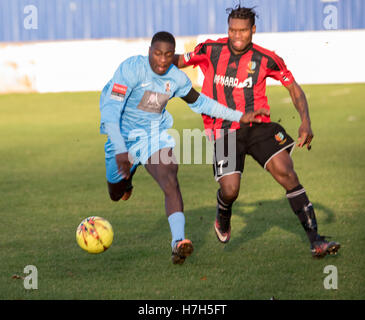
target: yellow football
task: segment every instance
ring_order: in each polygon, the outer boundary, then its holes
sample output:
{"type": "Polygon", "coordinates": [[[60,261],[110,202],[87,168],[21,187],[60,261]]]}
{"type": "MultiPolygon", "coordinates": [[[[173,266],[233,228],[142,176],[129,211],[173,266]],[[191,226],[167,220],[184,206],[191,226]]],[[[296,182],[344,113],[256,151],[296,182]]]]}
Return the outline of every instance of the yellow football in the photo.
{"type": "Polygon", "coordinates": [[[86,251],[90,253],[100,253],[105,251],[111,246],[113,239],[114,233],[111,225],[106,219],[96,216],[92,216],[85,219],[81,222],[77,228],[76,233],[76,239],[79,246],[86,251]]]}

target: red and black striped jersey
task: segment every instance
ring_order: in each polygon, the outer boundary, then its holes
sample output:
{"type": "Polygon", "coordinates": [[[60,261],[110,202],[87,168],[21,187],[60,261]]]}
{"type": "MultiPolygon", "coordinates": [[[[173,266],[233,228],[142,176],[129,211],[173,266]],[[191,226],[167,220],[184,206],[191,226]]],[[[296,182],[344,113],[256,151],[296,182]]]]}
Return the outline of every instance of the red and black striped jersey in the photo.
{"type": "MultiPolygon", "coordinates": [[[[271,77],[280,81],[285,86],[289,85],[295,80],[282,59],[273,52],[251,43],[242,54],[236,55],[231,51],[228,45],[228,37],[215,40],[208,40],[196,46],[194,51],[184,54],[184,61],[186,65],[199,66],[204,75],[204,80],[202,89],[202,93],[216,100],[220,103],[233,109],[241,111],[244,113],[262,108],[270,109],[266,95],[266,78],[271,77]]],[[[204,124],[208,137],[214,132],[216,138],[220,137],[218,129],[229,129],[234,130],[240,128],[240,123],[220,119],[212,118],[206,115],[203,115],[204,124]]],[[[270,122],[270,116],[262,116],[262,122],[270,122]]]]}

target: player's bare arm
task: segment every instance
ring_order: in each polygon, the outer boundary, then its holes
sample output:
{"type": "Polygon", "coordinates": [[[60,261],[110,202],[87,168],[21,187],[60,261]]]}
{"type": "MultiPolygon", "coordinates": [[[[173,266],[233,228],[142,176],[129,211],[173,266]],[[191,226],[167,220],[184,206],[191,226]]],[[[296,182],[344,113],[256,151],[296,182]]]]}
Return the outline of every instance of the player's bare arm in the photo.
{"type": "Polygon", "coordinates": [[[184,60],[184,56],[181,54],[175,54],[174,56],[173,63],[176,67],[180,68],[184,68],[188,66],[188,65],[185,64],[184,60]]]}
{"type": "Polygon", "coordinates": [[[287,87],[294,105],[300,116],[301,120],[301,124],[298,131],[298,141],[297,146],[302,147],[307,146],[308,151],[311,147],[310,145],[314,135],[311,128],[311,124],[307,100],[305,94],[300,86],[294,81],[294,82],[287,87]]]}
{"type": "Polygon", "coordinates": [[[202,113],[212,115],[219,118],[221,117],[224,119],[228,119],[232,116],[236,119],[233,121],[239,121],[242,123],[261,123],[262,121],[260,116],[264,115],[269,117],[270,111],[265,108],[261,108],[257,110],[243,114],[239,112],[233,116],[232,112],[237,112],[230,109],[225,106],[218,103],[214,100],[202,95],[193,88],[191,88],[188,94],[182,98],[185,102],[189,104],[193,109],[195,109],[194,104],[197,103],[200,107],[199,111],[195,110],[194,112],[202,113]],[[218,115],[211,110],[203,106],[208,100],[210,103],[215,105],[217,109],[218,115]],[[199,98],[204,100],[198,100],[199,98]]]}

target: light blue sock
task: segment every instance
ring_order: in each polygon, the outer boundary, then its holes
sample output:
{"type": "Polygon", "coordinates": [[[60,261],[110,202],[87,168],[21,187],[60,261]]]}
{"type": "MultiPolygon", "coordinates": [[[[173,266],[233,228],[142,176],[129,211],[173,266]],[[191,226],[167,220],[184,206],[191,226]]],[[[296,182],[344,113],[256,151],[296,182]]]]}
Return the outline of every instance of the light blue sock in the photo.
{"type": "Polygon", "coordinates": [[[185,239],[184,231],[185,221],[185,217],[183,212],[175,212],[168,217],[168,221],[169,221],[172,238],[171,246],[173,247],[176,241],[185,239]]]}

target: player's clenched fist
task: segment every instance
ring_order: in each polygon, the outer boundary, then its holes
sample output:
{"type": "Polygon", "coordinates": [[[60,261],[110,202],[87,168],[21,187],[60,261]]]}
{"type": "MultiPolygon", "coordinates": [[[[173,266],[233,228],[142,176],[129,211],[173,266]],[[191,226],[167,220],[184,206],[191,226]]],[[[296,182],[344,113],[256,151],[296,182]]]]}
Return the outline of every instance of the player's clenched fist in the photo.
{"type": "Polygon", "coordinates": [[[270,111],[269,110],[264,108],[259,108],[261,109],[255,110],[256,111],[246,113],[241,117],[240,122],[243,123],[251,123],[249,122],[261,123],[262,121],[262,119],[256,117],[259,115],[269,116],[270,115],[270,111]]]}
{"type": "Polygon", "coordinates": [[[128,152],[123,153],[117,154],[116,155],[116,160],[119,171],[119,173],[125,178],[123,179],[128,179],[130,175],[130,168],[132,167],[132,163],[129,161],[128,152]]]}

